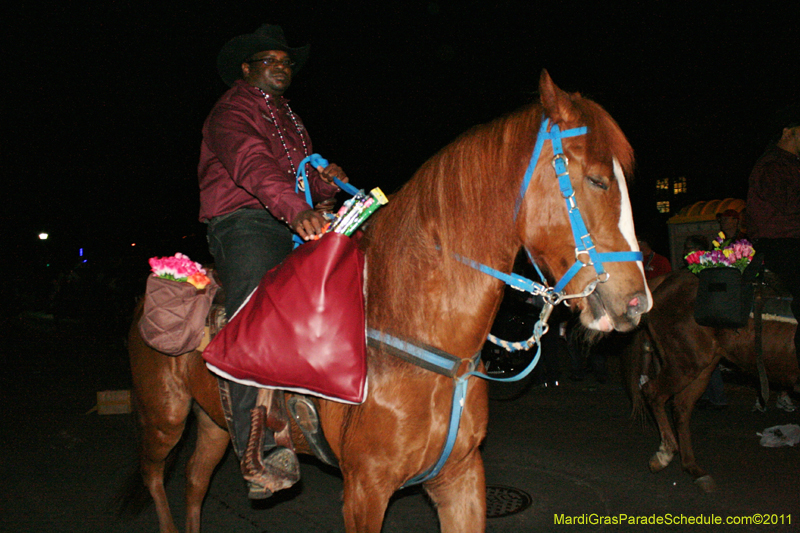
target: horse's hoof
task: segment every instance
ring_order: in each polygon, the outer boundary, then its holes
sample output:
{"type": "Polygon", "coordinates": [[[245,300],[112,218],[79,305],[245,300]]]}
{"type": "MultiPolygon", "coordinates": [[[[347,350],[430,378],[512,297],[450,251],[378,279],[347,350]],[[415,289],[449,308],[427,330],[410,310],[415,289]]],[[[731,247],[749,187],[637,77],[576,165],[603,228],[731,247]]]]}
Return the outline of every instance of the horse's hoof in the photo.
{"type": "Polygon", "coordinates": [[[695,479],[694,484],[698,486],[702,492],[707,493],[711,493],[716,491],[716,483],[710,475],[705,475],[695,479]]]}
{"type": "Polygon", "coordinates": [[[661,471],[669,465],[675,454],[665,451],[662,446],[651,458],[649,462],[649,468],[652,473],[657,473],[661,471]]]}
{"type": "Polygon", "coordinates": [[[662,464],[655,456],[650,459],[649,464],[649,468],[652,473],[657,473],[663,470],[666,466],[667,465],[662,464]]]}

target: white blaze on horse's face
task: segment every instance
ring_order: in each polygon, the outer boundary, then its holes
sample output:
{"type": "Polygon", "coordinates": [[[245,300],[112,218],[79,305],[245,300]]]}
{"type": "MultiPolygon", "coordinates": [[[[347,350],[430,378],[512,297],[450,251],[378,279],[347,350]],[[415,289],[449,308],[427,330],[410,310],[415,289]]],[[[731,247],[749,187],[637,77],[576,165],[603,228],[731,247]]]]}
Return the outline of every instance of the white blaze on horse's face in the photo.
{"type": "MultiPolygon", "coordinates": [[[[632,210],[625,176],[619,163],[615,157],[613,163],[614,174],[619,186],[620,192],[620,218],[618,226],[623,236],[630,247],[632,251],[639,251],[638,242],[635,232],[632,210]]],[[[637,265],[641,272],[648,301],[645,312],[649,311],[652,307],[653,299],[646,281],[642,262],[638,260],[637,265]]]]}
{"type": "MultiPolygon", "coordinates": [[[[639,251],[638,242],[636,238],[632,210],[625,175],[619,162],[614,157],[613,162],[613,173],[619,188],[619,218],[617,225],[621,235],[630,250],[639,251]]],[[[604,301],[600,294],[604,288],[601,283],[592,295],[586,299],[591,302],[584,316],[591,317],[591,321],[585,323],[588,328],[605,332],[609,332],[615,329],[628,330],[631,324],[625,325],[619,322],[619,317],[615,320],[609,313],[608,301],[604,301]]],[[[649,311],[652,306],[652,296],[647,285],[641,261],[636,261],[636,268],[644,289],[644,293],[641,297],[647,298],[647,302],[637,302],[636,308],[640,310],[640,314],[649,311]]],[[[634,324],[638,323],[638,318],[629,317],[628,321],[634,324]]],[[[633,300],[627,302],[629,306],[633,305],[633,300]]],[[[621,314],[618,309],[615,315],[621,314]]],[[[612,272],[611,277],[616,276],[612,272]]]]}

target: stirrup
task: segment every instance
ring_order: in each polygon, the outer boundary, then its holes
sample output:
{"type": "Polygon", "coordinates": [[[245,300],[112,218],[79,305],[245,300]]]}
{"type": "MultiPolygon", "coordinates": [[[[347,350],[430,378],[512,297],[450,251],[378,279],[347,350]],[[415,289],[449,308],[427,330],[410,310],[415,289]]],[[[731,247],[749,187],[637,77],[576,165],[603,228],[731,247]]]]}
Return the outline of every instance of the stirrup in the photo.
{"type": "Polygon", "coordinates": [[[291,395],[287,401],[288,410],[303,434],[312,451],[317,458],[328,465],[338,468],[339,466],[338,460],[329,445],[327,440],[324,435],[317,411],[313,400],[305,396],[299,395],[291,395]]]}

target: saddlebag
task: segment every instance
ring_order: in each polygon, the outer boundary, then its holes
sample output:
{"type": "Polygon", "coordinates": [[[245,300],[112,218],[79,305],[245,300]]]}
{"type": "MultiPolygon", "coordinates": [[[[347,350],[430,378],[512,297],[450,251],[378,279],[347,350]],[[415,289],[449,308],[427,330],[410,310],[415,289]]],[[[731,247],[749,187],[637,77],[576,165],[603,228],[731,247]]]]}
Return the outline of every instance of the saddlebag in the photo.
{"type": "Polygon", "coordinates": [[[143,340],[151,347],[160,352],[173,356],[177,356],[197,349],[203,340],[206,321],[212,302],[219,286],[210,275],[212,281],[206,288],[199,290],[189,283],[176,281],[150,276],[147,280],[143,314],[138,325],[143,340]]]}
{"type": "Polygon", "coordinates": [[[698,325],[722,328],[738,328],[746,326],[748,321],[753,302],[753,284],[744,282],[740,269],[730,267],[708,268],[697,273],[699,283],[694,312],[694,318],[698,325]]]}

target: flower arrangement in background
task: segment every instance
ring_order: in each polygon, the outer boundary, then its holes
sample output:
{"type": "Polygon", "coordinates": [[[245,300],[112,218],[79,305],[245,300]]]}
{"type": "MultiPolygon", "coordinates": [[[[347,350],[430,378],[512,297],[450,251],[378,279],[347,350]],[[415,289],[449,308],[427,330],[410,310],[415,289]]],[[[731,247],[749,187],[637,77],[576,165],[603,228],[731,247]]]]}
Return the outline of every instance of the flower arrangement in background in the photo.
{"type": "Polygon", "coordinates": [[[150,258],[149,263],[154,276],[155,277],[181,282],[188,282],[200,290],[204,289],[211,281],[208,277],[205,269],[198,263],[191,261],[188,256],[177,252],[173,257],[150,258]]]}
{"type": "Polygon", "coordinates": [[[696,273],[708,268],[733,267],[743,271],[750,264],[755,252],[750,242],[744,239],[733,242],[726,240],[724,233],[719,232],[719,240],[713,240],[714,249],[709,251],[695,251],[687,255],[685,259],[691,272],[696,273]]]}

